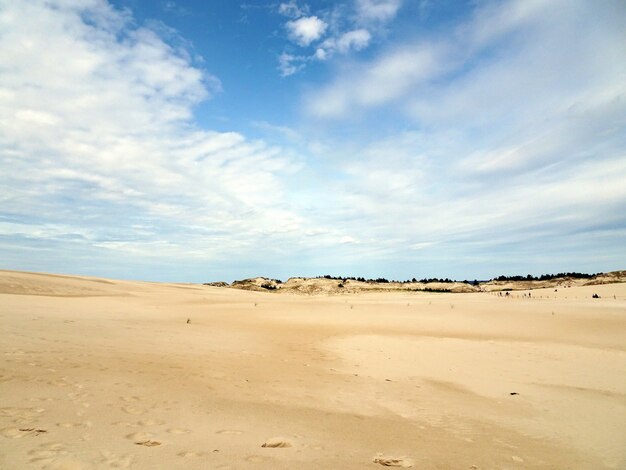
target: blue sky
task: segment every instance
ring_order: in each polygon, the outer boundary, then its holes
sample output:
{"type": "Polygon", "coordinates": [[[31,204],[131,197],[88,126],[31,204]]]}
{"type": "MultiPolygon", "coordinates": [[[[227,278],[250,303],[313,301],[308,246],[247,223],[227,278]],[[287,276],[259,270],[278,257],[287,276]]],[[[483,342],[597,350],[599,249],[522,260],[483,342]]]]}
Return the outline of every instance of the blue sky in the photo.
{"type": "Polygon", "coordinates": [[[470,1],[362,0],[304,2],[88,0],[0,1],[0,268],[83,274],[130,279],[201,282],[262,275],[281,278],[328,274],[405,279],[414,277],[487,278],[499,275],[572,271],[606,271],[626,268],[626,7],[623,1],[531,0],[470,1]]]}

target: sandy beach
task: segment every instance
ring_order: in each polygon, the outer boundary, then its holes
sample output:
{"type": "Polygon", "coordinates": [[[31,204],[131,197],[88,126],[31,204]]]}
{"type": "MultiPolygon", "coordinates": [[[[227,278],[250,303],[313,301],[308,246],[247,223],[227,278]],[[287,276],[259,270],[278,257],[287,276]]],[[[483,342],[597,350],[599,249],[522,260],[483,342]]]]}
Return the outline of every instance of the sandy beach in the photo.
{"type": "Polygon", "coordinates": [[[459,293],[393,292],[311,296],[248,291],[208,286],[117,281],[92,278],[0,271],[0,469],[182,468],[187,469],[374,469],[389,466],[424,469],[626,469],[626,283],[532,291],[532,299],[517,291],[508,299],[491,292],[459,293]]]}

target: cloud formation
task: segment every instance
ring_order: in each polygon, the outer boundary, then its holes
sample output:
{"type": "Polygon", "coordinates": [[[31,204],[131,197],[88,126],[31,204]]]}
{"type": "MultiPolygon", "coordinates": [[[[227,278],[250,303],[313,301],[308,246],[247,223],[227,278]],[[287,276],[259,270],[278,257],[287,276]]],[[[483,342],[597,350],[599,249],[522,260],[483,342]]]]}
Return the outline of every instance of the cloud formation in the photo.
{"type": "Polygon", "coordinates": [[[279,57],[279,70],[284,77],[292,75],[305,68],[308,63],[329,60],[336,54],[344,55],[364,49],[370,45],[373,36],[373,32],[379,29],[380,25],[392,20],[396,15],[401,5],[400,0],[360,0],[348,6],[342,3],[336,4],[331,8],[317,12],[317,16],[309,16],[310,7],[305,4],[300,5],[293,0],[287,3],[281,3],[278,7],[278,13],[291,19],[285,23],[289,39],[302,48],[306,48],[314,45],[316,49],[312,52],[303,52],[296,54],[284,51],[279,57]]]}
{"type": "Polygon", "coordinates": [[[337,51],[343,54],[355,49],[357,51],[363,49],[368,46],[371,39],[371,35],[369,31],[361,28],[361,29],[352,30],[342,34],[336,38],[331,38],[324,42],[318,50],[324,50],[325,57],[330,53],[337,51]]]}
{"type": "Polygon", "coordinates": [[[309,7],[305,5],[299,6],[295,0],[291,0],[290,2],[285,2],[280,4],[278,8],[278,13],[284,16],[292,18],[297,18],[308,15],[309,11],[309,7]]]}
{"type": "Polygon", "coordinates": [[[482,2],[460,20],[394,42],[376,43],[375,24],[397,15],[399,2],[359,2],[361,10],[341,10],[338,21],[294,2],[283,3],[281,23],[316,16],[329,27],[306,47],[292,44],[279,58],[283,75],[293,74],[309,64],[375,45],[368,57],[353,57],[349,66],[329,68],[329,81],[307,84],[302,122],[256,122],[255,129],[266,134],[261,141],[240,133],[200,128],[193,115],[197,104],[233,90],[195,63],[185,41],[153,23],[139,24],[130,11],[115,9],[104,0],[0,2],[0,253],[6,267],[152,279],[198,280],[252,276],[316,275],[325,273],[394,277],[483,277],[506,273],[614,269],[624,267],[626,231],[626,72],[624,10],[621,4],[550,0],[482,2]]]}
{"type": "Polygon", "coordinates": [[[396,15],[401,5],[401,0],[356,0],[356,10],[360,21],[365,23],[373,21],[388,21],[396,15]]]}
{"type": "Polygon", "coordinates": [[[316,16],[311,16],[309,17],[303,17],[287,22],[286,27],[289,32],[290,38],[300,45],[303,46],[307,46],[322,37],[328,26],[327,24],[316,16]]]}
{"type": "Polygon", "coordinates": [[[352,211],[350,224],[371,227],[368,233],[395,234],[397,245],[421,246],[435,242],[431,252],[442,255],[453,245],[461,257],[474,253],[486,258],[486,246],[500,254],[506,246],[514,257],[524,251],[522,242],[539,244],[544,252],[559,253],[566,247],[578,249],[583,263],[593,264],[591,252],[601,258],[610,252],[624,254],[617,246],[626,238],[626,185],[626,133],[626,57],[622,45],[626,39],[623,24],[626,12],[620,4],[608,2],[601,7],[584,2],[510,1],[481,4],[468,19],[447,30],[423,35],[415,41],[388,47],[374,58],[342,71],[332,82],[309,94],[303,104],[317,123],[341,127],[349,123],[384,123],[377,116],[396,116],[409,130],[377,139],[363,135],[365,143],[337,151],[360,156],[344,162],[343,168],[351,177],[340,200],[347,203],[337,213],[352,211]]]}
{"type": "Polygon", "coordinates": [[[194,127],[192,107],[221,90],[219,80],[191,64],[189,57],[166,43],[155,31],[143,26],[135,26],[129,14],[99,0],[85,2],[43,1],[5,3],[0,11],[0,60],[4,72],[0,76],[0,146],[2,153],[0,176],[1,192],[0,237],[7,242],[20,238],[22,250],[40,248],[44,260],[58,243],[71,252],[109,253],[109,261],[127,255],[149,259],[160,257],[198,262],[219,259],[235,251],[253,250],[260,237],[273,233],[278,239],[307,223],[284,202],[287,187],[282,179],[302,165],[296,157],[261,141],[252,141],[235,132],[215,132],[194,127]]]}

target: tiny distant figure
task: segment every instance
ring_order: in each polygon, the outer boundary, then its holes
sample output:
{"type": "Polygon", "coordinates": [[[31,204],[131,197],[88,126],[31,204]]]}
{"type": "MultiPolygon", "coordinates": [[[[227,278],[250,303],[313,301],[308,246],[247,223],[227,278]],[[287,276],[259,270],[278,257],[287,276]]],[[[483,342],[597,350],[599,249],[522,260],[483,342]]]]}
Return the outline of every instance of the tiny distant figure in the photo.
{"type": "Polygon", "coordinates": [[[506,292],[505,297],[509,297],[510,295],[510,293],[508,292],[506,292]]]}
{"type": "Polygon", "coordinates": [[[592,296],[592,298],[597,299],[601,297],[599,295],[594,293],[592,296]]]}
{"type": "Polygon", "coordinates": [[[188,318],[186,322],[188,324],[190,324],[190,318],[188,318]]]}
{"type": "Polygon", "coordinates": [[[529,299],[531,297],[531,293],[529,291],[528,295],[529,299]]]}

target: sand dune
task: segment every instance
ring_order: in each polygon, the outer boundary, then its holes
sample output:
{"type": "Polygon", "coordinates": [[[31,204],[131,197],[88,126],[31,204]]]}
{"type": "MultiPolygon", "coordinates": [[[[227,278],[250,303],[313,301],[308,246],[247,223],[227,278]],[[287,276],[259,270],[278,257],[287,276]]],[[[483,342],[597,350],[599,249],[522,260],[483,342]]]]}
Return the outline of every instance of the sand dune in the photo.
{"type": "Polygon", "coordinates": [[[219,287],[226,287],[261,292],[269,292],[310,295],[331,294],[354,294],[378,292],[410,292],[414,291],[464,293],[530,290],[553,288],[565,288],[626,282],[626,271],[616,271],[597,275],[589,279],[564,276],[546,280],[501,281],[497,280],[484,281],[472,283],[452,281],[448,282],[409,282],[361,280],[350,279],[310,278],[293,277],[284,282],[277,280],[260,277],[234,281],[230,285],[224,282],[212,282],[204,285],[219,287]]]}
{"type": "Polygon", "coordinates": [[[0,469],[184,468],[189,469],[347,468],[354,469],[393,467],[428,469],[626,468],[626,283],[533,290],[531,299],[518,292],[508,299],[491,292],[466,293],[382,292],[335,295],[283,295],[206,286],[113,281],[91,278],[0,271],[0,469]]]}

